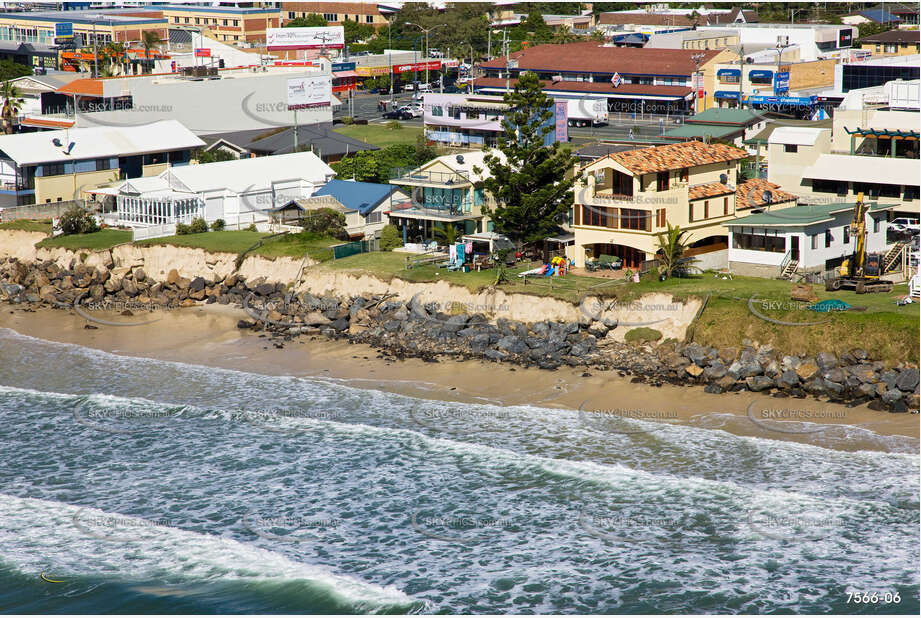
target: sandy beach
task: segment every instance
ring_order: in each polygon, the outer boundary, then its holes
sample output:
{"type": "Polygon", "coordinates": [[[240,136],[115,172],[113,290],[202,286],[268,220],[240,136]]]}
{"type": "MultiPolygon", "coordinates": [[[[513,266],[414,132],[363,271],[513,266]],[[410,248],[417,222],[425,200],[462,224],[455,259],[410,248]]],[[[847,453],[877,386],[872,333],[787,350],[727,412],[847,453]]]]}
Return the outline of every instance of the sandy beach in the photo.
{"type": "Polygon", "coordinates": [[[267,334],[236,329],[236,320],[247,317],[240,308],[212,305],[125,317],[115,313],[97,315],[113,322],[148,322],[131,326],[96,325],[95,329],[84,328],[91,322],[71,311],[41,309],[31,312],[8,304],[0,307],[0,326],[34,337],[89,347],[121,355],[160,359],[260,373],[342,381],[350,386],[375,389],[436,400],[576,409],[645,420],[675,422],[777,440],[803,442],[847,450],[882,450],[878,436],[903,436],[917,440],[919,436],[919,416],[910,414],[895,414],[804,399],[776,398],[749,393],[707,394],[703,388],[636,384],[614,372],[585,371],[581,368],[565,368],[553,372],[478,361],[428,363],[418,359],[390,361],[368,346],[303,336],[278,348],[267,334]],[[831,426],[816,432],[814,423],[831,426]],[[810,429],[798,421],[808,421],[810,429]]]}

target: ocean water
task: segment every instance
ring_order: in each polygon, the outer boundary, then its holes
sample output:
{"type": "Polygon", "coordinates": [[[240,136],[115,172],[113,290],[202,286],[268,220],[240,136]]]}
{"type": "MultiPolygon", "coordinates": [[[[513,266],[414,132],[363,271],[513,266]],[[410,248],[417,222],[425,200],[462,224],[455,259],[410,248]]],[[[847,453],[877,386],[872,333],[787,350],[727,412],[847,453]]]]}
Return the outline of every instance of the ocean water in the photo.
{"type": "Polygon", "coordinates": [[[271,376],[116,355],[82,347],[39,340],[0,328],[0,612],[257,613],[918,613],[919,463],[917,440],[871,436],[887,452],[846,450],[853,433],[830,434],[818,445],[732,435],[720,428],[718,410],[711,426],[682,426],[636,420],[600,419],[574,411],[436,402],[353,387],[337,381],[271,376]],[[876,602],[849,604],[849,593],[876,593],[876,602]]]}

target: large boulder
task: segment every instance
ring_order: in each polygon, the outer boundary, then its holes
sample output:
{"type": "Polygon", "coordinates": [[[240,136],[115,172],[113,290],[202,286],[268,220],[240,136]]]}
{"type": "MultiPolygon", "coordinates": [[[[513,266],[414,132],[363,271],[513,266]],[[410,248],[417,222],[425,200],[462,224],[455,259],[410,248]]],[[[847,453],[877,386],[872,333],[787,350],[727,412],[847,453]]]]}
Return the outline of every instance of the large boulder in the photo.
{"type": "Polygon", "coordinates": [[[919,368],[906,368],[899,372],[897,379],[895,381],[895,385],[900,391],[909,392],[913,392],[918,388],[919,382],[919,368]]]}

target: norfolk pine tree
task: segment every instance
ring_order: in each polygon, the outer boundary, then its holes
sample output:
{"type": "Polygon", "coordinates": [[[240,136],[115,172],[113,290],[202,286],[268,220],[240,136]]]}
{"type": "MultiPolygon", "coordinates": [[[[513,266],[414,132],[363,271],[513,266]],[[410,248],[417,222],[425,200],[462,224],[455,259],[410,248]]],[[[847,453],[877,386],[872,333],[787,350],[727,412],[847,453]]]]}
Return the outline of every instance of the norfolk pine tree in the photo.
{"type": "Polygon", "coordinates": [[[488,154],[483,160],[491,176],[482,181],[482,185],[496,200],[496,207],[483,206],[483,211],[493,220],[495,230],[514,240],[519,248],[526,244],[536,243],[553,234],[573,205],[573,185],[576,179],[573,174],[577,158],[573,156],[568,146],[556,142],[549,146],[544,146],[544,137],[555,128],[548,123],[552,117],[553,100],[541,91],[541,83],[534,72],[524,72],[514,86],[514,90],[504,95],[504,102],[510,106],[502,122],[503,132],[499,135],[497,149],[506,156],[504,161],[494,154],[488,154]]]}

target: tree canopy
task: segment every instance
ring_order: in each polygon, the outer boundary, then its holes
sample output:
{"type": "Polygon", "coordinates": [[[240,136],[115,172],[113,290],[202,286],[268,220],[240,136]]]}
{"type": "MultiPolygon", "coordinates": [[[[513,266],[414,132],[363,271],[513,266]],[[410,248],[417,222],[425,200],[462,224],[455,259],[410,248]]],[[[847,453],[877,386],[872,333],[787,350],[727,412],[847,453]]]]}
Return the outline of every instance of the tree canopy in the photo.
{"type": "Polygon", "coordinates": [[[577,161],[568,146],[555,142],[548,146],[544,144],[545,136],[553,130],[551,121],[553,100],[543,92],[537,75],[531,72],[524,72],[514,86],[514,90],[504,95],[504,101],[511,106],[503,120],[497,148],[505,158],[489,153],[483,160],[490,174],[481,184],[496,200],[496,207],[484,206],[484,211],[493,221],[496,230],[508,236],[520,245],[537,242],[553,234],[572,206],[573,200],[574,169],[577,161]]]}
{"type": "Polygon", "coordinates": [[[320,15],[311,13],[304,17],[298,17],[289,21],[283,25],[285,27],[323,27],[328,25],[328,21],[320,15]]]}

